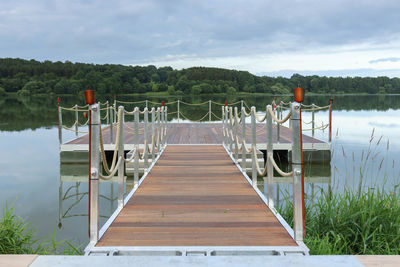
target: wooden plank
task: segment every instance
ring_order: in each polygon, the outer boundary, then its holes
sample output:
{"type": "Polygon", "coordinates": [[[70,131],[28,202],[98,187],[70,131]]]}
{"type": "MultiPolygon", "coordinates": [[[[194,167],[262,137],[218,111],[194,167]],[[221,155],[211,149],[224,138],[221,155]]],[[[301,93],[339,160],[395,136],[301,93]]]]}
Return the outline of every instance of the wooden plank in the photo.
{"type": "Polygon", "coordinates": [[[392,267],[399,266],[400,264],[400,255],[357,255],[355,256],[364,266],[369,267],[392,267]]]}
{"type": "Polygon", "coordinates": [[[136,192],[99,241],[96,246],[298,246],[236,167],[222,146],[178,146],[168,145],[161,157],[136,192]]]}
{"type": "MultiPolygon", "coordinates": [[[[222,144],[223,137],[222,132],[222,123],[167,123],[167,135],[166,140],[168,144],[222,144]]],[[[129,127],[124,127],[124,144],[133,144],[133,135],[132,130],[133,126],[133,122],[126,122],[125,125],[129,127]]],[[[267,137],[265,123],[261,124],[257,124],[257,143],[266,143],[267,137]]],[[[280,143],[284,144],[287,143],[291,143],[291,130],[284,126],[280,126],[280,143]]],[[[102,128],[103,141],[106,145],[110,143],[110,126],[106,126],[102,128]]],[[[66,143],[69,144],[88,144],[88,134],[66,143]]],[[[325,143],[322,141],[311,137],[303,134],[303,143],[325,143]]],[[[249,145],[251,142],[251,127],[248,123],[246,126],[246,141],[249,145]]],[[[273,142],[277,143],[276,128],[273,131],[273,142]]],[[[139,138],[139,143],[144,144],[144,139],[142,134],[139,138]]],[[[114,125],[114,134],[113,136],[115,144],[116,132],[116,125],[114,125]]],[[[142,122],[138,128],[143,128],[142,122]]],[[[151,142],[150,137],[147,142],[151,142]]],[[[150,132],[150,125],[149,127],[149,134],[150,132]]],[[[241,142],[241,137],[239,141],[241,142]]]]}
{"type": "Polygon", "coordinates": [[[25,267],[30,266],[30,265],[37,257],[37,255],[0,255],[0,267],[25,267]]]}

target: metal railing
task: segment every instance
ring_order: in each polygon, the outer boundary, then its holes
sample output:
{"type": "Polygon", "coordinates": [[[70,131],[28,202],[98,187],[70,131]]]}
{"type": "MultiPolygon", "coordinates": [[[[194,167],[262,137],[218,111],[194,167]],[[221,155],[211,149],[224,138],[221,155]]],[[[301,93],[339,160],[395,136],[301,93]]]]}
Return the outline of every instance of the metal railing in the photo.
{"type": "Polygon", "coordinates": [[[141,159],[144,163],[144,174],[148,173],[150,157],[153,165],[156,159],[156,154],[159,155],[166,145],[167,123],[167,107],[152,108],[150,111],[146,108],[141,112],[137,107],[131,112],[125,111],[123,106],[120,106],[114,117],[116,121],[117,126],[115,147],[112,159],[111,167],[109,167],[106,158],[104,149],[101,125],[100,106],[98,103],[89,106],[89,163],[90,167],[89,178],[89,225],[90,243],[95,244],[99,238],[99,184],[100,180],[109,180],[117,175],[118,191],[118,206],[117,210],[121,211],[124,206],[124,197],[125,183],[124,176],[126,163],[134,162],[134,190],[138,187],[139,181],[139,162],[141,159]],[[124,155],[124,133],[133,134],[134,144],[134,149],[130,152],[130,156],[126,158],[124,155]],[[125,124],[125,115],[134,115],[134,121],[133,128],[125,124]],[[143,135],[144,141],[143,152],[141,153],[139,147],[139,135],[143,135]],[[144,116],[143,128],[140,128],[139,119],[140,114],[144,116]],[[149,112],[151,115],[151,130],[149,135],[149,124],[148,118],[149,112]],[[150,135],[151,144],[148,144],[148,138],[150,135]],[[101,173],[103,168],[106,174],[101,173]],[[125,131],[124,127],[129,127],[125,131]]]}
{"type": "Polygon", "coordinates": [[[294,237],[295,241],[302,241],[304,232],[304,193],[303,176],[302,137],[301,111],[301,103],[294,102],[290,104],[290,110],[283,119],[282,116],[276,116],[275,112],[271,105],[266,106],[265,115],[261,117],[257,114],[256,108],[252,106],[249,113],[242,107],[240,119],[237,108],[227,107],[222,107],[223,144],[232,156],[235,162],[239,165],[239,150],[241,150],[241,167],[244,172],[247,170],[246,163],[247,156],[250,152],[251,158],[251,178],[253,187],[257,188],[257,177],[266,177],[267,183],[267,200],[268,206],[272,209],[274,208],[273,189],[273,174],[274,168],[281,176],[293,176],[293,182],[294,227],[294,237]],[[273,130],[274,124],[277,127],[290,119],[292,138],[292,171],[287,173],[281,170],[276,163],[273,157],[273,130]],[[267,150],[266,163],[263,170],[258,166],[257,153],[257,133],[265,134],[264,127],[266,128],[267,150]],[[249,149],[246,140],[246,125],[245,121],[248,116],[251,120],[251,142],[249,149]],[[266,124],[260,127],[262,129],[257,130],[257,124],[259,127],[261,122],[266,124]]]}

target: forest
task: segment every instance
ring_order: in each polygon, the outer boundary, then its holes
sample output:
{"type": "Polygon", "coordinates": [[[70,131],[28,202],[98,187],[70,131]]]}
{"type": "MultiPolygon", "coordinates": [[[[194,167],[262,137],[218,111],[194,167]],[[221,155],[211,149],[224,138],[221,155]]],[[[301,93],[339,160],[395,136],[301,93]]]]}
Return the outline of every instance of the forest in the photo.
{"type": "Polygon", "coordinates": [[[304,76],[294,73],[290,78],[280,77],[257,76],[245,71],[230,70],[221,68],[195,67],[180,70],[176,70],[170,67],[140,66],[131,66],[111,64],[89,64],[83,63],[40,61],[15,58],[0,58],[0,95],[15,93],[22,95],[52,94],[61,95],[77,95],[88,88],[96,90],[100,94],[125,94],[162,93],[172,95],[226,94],[247,93],[259,93],[275,95],[282,94],[290,94],[292,89],[299,85],[305,88],[307,93],[324,94],[400,94],[400,78],[376,77],[336,77],[304,76]]]}

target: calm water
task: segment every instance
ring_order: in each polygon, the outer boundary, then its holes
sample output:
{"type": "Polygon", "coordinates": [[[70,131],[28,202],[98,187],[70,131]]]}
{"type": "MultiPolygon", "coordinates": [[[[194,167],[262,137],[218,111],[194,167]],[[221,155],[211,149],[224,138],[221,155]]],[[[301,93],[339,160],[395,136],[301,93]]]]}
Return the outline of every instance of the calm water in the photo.
{"type": "MultiPolygon", "coordinates": [[[[58,238],[71,240],[76,244],[86,244],[88,240],[87,235],[87,183],[83,175],[87,172],[87,165],[60,165],[57,120],[56,97],[46,98],[0,98],[0,202],[3,208],[7,202],[13,205],[17,214],[30,222],[37,228],[39,236],[48,239],[55,230],[58,238]]],[[[400,158],[400,96],[334,96],[332,155],[331,164],[306,165],[306,193],[310,198],[319,187],[331,187],[340,192],[346,187],[355,189],[378,186],[388,191],[393,190],[400,182],[399,162],[400,158]]],[[[100,211],[102,224],[116,207],[117,185],[109,182],[103,182],[101,186],[100,211]]],[[[229,97],[227,101],[231,103],[243,98],[250,106],[255,105],[259,111],[272,101],[272,96],[251,97],[229,97]]],[[[181,111],[190,118],[199,119],[207,112],[209,106],[199,107],[187,107],[181,104],[181,111]]],[[[329,96],[306,96],[306,104],[314,103],[323,107],[329,103],[329,96]]],[[[67,107],[83,103],[83,98],[62,98],[62,105],[67,107]]],[[[280,190],[291,192],[291,185],[284,183],[278,183],[275,189],[275,198],[281,198],[280,190]]],[[[316,124],[328,123],[328,111],[318,111],[316,115],[316,124]]],[[[200,103],[211,98],[210,97],[180,98],[192,103],[200,103]]],[[[69,126],[73,124],[74,114],[66,112],[63,117],[65,124],[69,126]]],[[[317,138],[327,141],[328,130],[315,132],[317,138]]],[[[74,139],[74,133],[64,131],[64,140],[74,139]]],[[[311,113],[303,111],[303,121],[311,121],[311,113]]],[[[136,101],[146,99],[137,97],[127,97],[123,100],[136,101]]],[[[214,106],[212,111],[220,117],[220,107],[214,106]]],[[[154,98],[155,102],[175,100],[154,98]]],[[[218,102],[223,103],[225,98],[212,98],[218,102]]],[[[290,97],[281,97],[277,100],[290,101],[290,97]]],[[[169,105],[169,111],[175,111],[177,106],[169,105]]],[[[127,105],[126,110],[133,110],[132,106],[127,105]]],[[[103,102],[108,98],[103,96],[100,100],[103,102]]],[[[260,180],[260,190],[264,189],[260,180]]],[[[305,124],[303,128],[311,128],[305,124]]],[[[168,119],[174,119],[172,114],[168,119]]]]}

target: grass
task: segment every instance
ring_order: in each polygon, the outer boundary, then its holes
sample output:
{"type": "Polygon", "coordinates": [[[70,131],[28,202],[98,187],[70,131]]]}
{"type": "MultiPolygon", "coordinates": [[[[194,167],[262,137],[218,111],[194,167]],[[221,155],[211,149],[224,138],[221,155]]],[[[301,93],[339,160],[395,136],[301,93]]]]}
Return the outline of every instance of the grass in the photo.
{"type": "MultiPolygon", "coordinates": [[[[383,193],[381,191],[371,189],[365,192],[352,192],[348,190],[340,194],[335,194],[331,191],[325,192],[321,189],[321,196],[316,203],[306,206],[306,234],[305,243],[310,249],[310,254],[316,255],[363,254],[392,254],[396,255],[400,254],[400,197],[399,192],[383,193]]],[[[278,209],[281,214],[290,225],[293,226],[293,208],[292,203],[287,197],[286,200],[278,209]]]]}
{"type": "Polygon", "coordinates": [[[14,207],[6,205],[3,209],[2,219],[0,217],[0,254],[39,254],[43,255],[52,254],[56,254],[79,255],[83,253],[80,250],[80,246],[76,247],[66,240],[61,241],[57,241],[55,230],[51,240],[46,241],[36,237],[36,230],[21,218],[14,214],[14,207]]]}

